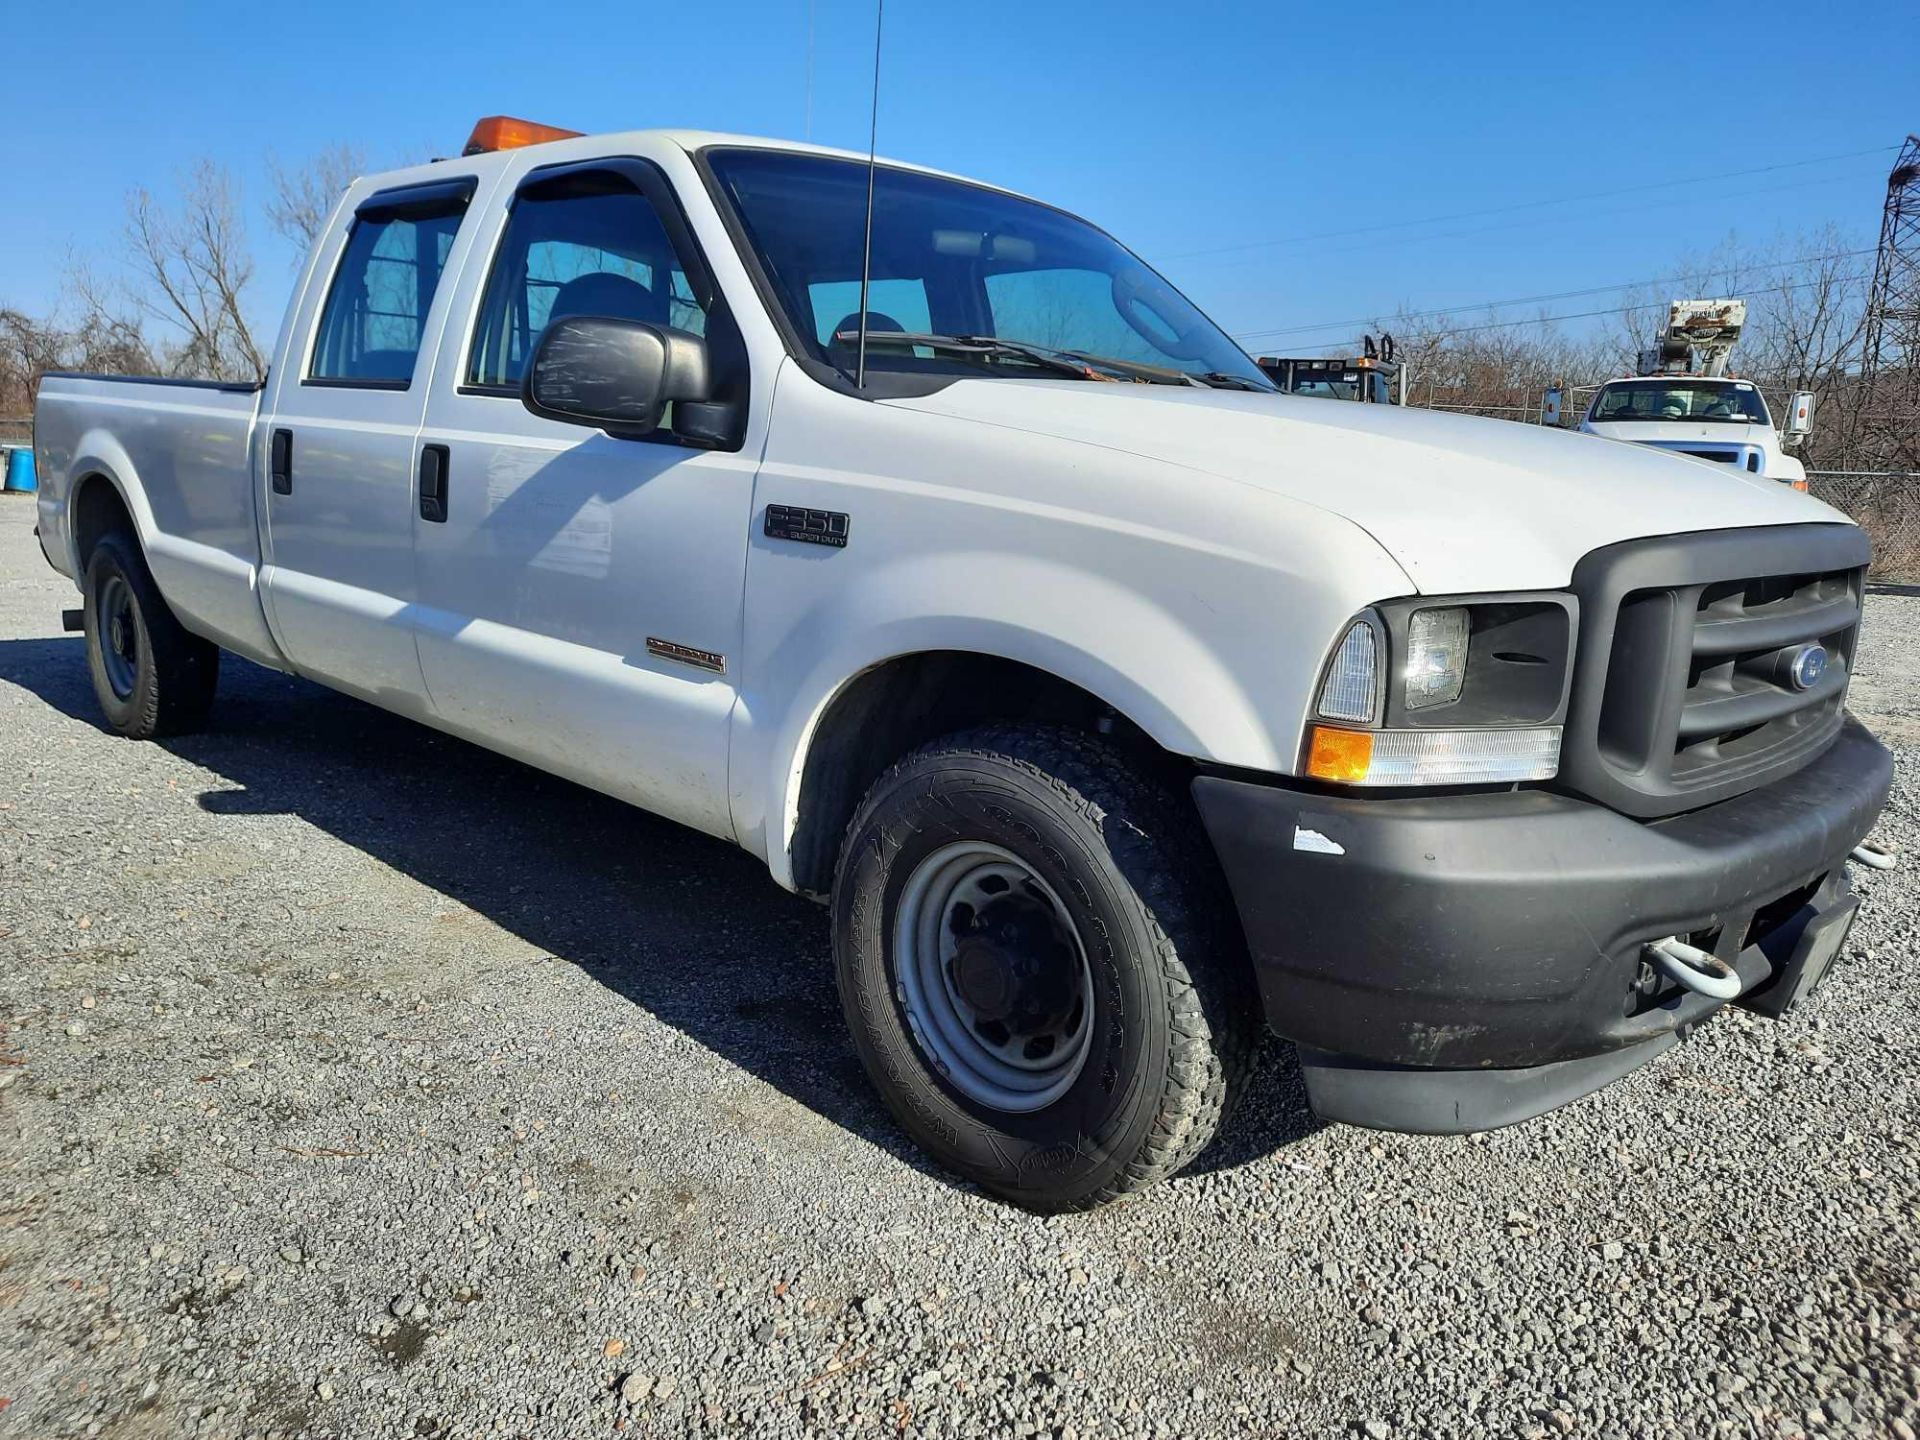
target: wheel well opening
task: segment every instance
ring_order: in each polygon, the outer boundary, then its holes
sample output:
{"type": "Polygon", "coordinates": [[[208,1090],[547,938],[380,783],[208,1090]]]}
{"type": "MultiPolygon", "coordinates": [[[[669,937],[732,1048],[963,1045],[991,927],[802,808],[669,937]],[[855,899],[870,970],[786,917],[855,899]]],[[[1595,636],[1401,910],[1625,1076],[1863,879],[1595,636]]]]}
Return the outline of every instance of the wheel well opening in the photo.
{"type": "Polygon", "coordinates": [[[1039,668],[994,656],[965,652],[930,652],[893,659],[860,675],[836,696],[816,728],[802,771],[792,846],[793,880],[800,890],[822,895],[830,889],[841,839],[863,797],[888,767],[926,742],[988,723],[1014,721],[1060,725],[1102,735],[1154,771],[1185,764],[1161,748],[1140,728],[1090,692],[1039,668]]]}
{"type": "Polygon", "coordinates": [[[131,536],[138,534],[130,511],[114,484],[103,475],[95,474],[84,478],[79,482],[71,502],[70,515],[75,557],[82,574],[96,545],[107,534],[123,531],[131,536]]]}

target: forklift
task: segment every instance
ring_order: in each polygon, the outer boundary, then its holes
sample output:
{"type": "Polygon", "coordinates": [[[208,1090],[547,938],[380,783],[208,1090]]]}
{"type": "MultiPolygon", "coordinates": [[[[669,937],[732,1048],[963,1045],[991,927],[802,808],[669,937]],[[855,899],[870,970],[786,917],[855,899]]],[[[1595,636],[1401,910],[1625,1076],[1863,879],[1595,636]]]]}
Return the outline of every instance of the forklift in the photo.
{"type": "Polygon", "coordinates": [[[1404,404],[1406,379],[1404,363],[1399,360],[1393,336],[1383,333],[1377,343],[1372,335],[1363,336],[1363,353],[1357,357],[1256,358],[1260,368],[1284,393],[1365,403],[1404,404]]]}

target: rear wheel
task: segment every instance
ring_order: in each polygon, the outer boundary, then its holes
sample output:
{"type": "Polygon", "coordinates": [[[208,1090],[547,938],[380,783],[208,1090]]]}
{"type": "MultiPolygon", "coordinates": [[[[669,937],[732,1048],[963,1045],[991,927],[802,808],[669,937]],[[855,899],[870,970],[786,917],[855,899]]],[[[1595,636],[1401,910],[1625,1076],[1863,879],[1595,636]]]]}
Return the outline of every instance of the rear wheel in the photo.
{"type": "Polygon", "coordinates": [[[978,732],[926,746],[883,775],[860,808],[841,853],[833,896],[834,944],[841,997],[864,1067],[902,1124],[934,1157],[995,1193],[1040,1211],[1087,1209],[1179,1170],[1209,1142],[1249,1067],[1260,1017],[1218,873],[1183,806],[1133,770],[1117,750],[1076,732],[1020,726],[978,732]]]}
{"type": "Polygon", "coordinates": [[[121,735],[141,740],[190,731],[204,723],[218,682],[219,650],[183,628],[160,594],[136,543],[122,532],[105,535],[96,545],[87,563],[84,592],[84,618],[90,669],[95,691],[110,727],[121,735]]]}

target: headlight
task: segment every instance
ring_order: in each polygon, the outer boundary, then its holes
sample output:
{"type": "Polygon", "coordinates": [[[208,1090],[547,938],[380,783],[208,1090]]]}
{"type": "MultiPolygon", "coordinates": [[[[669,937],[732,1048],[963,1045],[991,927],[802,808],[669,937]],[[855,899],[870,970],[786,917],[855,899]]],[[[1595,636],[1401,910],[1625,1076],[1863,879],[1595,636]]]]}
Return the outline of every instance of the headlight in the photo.
{"type": "Polygon", "coordinates": [[[1305,775],[1342,784],[1372,786],[1511,783],[1555,776],[1570,679],[1575,602],[1569,595],[1552,594],[1388,602],[1350,621],[1328,663],[1315,706],[1317,719],[1341,723],[1310,725],[1302,762],[1305,775]]]}
{"type": "Polygon", "coordinates": [[[1403,671],[1405,707],[1411,710],[1451,703],[1459,698],[1464,683],[1468,654],[1469,616],[1464,607],[1422,609],[1413,613],[1408,629],[1407,656],[1403,671]]]}

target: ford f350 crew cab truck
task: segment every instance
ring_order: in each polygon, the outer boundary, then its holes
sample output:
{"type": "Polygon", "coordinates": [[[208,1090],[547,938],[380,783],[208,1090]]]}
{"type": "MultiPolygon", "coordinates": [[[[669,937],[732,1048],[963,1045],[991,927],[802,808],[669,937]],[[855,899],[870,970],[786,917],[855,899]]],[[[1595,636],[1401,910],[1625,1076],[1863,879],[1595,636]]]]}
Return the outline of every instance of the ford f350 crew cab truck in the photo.
{"type": "Polygon", "coordinates": [[[776,883],[828,901],[839,991],[860,1059],[905,1128],[936,1157],[993,1192],[1044,1210],[1087,1207],[1175,1172],[1202,1149],[1242,1084],[1262,1021],[1298,1045],[1313,1106],[1334,1119],[1423,1133],[1480,1130],[1537,1115],[1641,1066],[1731,999],[1777,1014],[1820,981],[1854,914],[1845,868],[1887,798],[1890,756],[1844,709],[1869,547],[1862,531],[1816,500],[1736,471],[1499,421],[1286,397],[1195,307],[1101,230],[1042,202],[904,164],[875,166],[867,279],[868,157],[717,134],[641,132],[543,140],[357,181],[344,196],[298,278],[269,375],[259,387],[50,376],[38,394],[39,534],[49,560],[79,585],[94,689],[113,729],[146,738],[202,721],[223,650],[318,681],[734,842],[765,860],[776,883]]]}

